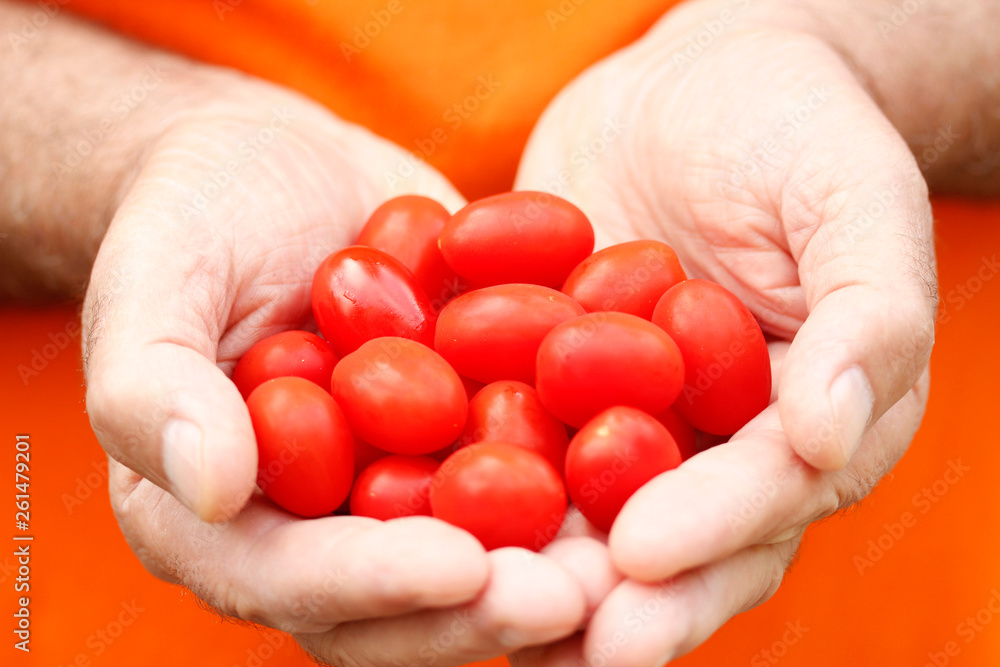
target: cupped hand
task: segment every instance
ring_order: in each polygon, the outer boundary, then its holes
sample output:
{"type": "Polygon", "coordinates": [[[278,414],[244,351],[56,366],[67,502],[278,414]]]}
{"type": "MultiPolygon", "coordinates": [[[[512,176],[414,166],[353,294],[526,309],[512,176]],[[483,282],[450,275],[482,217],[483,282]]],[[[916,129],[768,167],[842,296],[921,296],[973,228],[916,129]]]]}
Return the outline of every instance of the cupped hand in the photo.
{"type": "Polygon", "coordinates": [[[578,582],[558,562],[514,549],[487,554],[470,534],[425,516],[388,522],[345,516],[304,521],[280,510],[255,491],[257,455],[250,418],[239,393],[226,375],[254,342],[285,329],[310,326],[310,285],[313,271],[328,253],[351,243],[369,213],[386,198],[405,191],[429,195],[454,210],[463,201],[443,177],[395,147],[292,93],[230,73],[212,78],[212,100],[182,114],[148,146],[129,183],[100,248],[84,305],[84,349],[88,409],[94,430],[111,460],[111,501],[127,541],[150,571],[169,581],[183,583],[219,612],[289,631],[317,658],[343,664],[394,664],[432,659],[436,665],[458,664],[561,638],[578,628],[586,608],[578,582]]]}
{"type": "Polygon", "coordinates": [[[585,657],[592,665],[656,665],[692,649],[728,619],[773,595],[807,525],[863,498],[907,449],[926,405],[937,294],[931,216],[925,181],[907,145],[839,54],[819,38],[738,14],[748,3],[699,2],[679,7],[636,43],[584,72],[554,100],[534,131],[520,167],[517,188],[547,190],[572,200],[593,219],[600,246],[640,238],[661,238],[676,250],[689,275],[718,281],[746,302],[770,337],[775,394],[771,405],[725,444],[704,452],[646,484],[625,506],[610,533],[610,558],[626,578],[599,605],[584,635],[518,655],[523,664],[567,664],[585,657]],[[707,31],[705,26],[722,15],[721,30],[707,31]]]}

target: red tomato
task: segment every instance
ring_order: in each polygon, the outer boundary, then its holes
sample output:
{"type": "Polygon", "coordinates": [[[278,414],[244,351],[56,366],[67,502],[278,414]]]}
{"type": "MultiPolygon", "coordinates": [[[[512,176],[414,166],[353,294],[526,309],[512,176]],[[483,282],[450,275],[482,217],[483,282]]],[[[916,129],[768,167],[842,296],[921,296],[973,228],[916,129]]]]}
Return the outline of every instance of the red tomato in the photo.
{"type": "Polygon", "coordinates": [[[370,517],[383,520],[416,515],[431,515],[429,498],[431,482],[439,466],[439,461],[423,456],[406,456],[392,455],[380,459],[366,468],[357,479],[350,497],[350,510],[352,515],[370,517]]]}
{"type": "Polygon", "coordinates": [[[459,436],[466,420],[468,401],[460,377],[441,356],[426,346],[404,338],[388,337],[369,341],[342,359],[335,369],[332,378],[332,394],[343,409],[354,432],[361,439],[379,448],[393,453],[415,455],[428,453],[445,447],[459,436]]]}
{"type": "Polygon", "coordinates": [[[537,391],[544,405],[558,418],[572,426],[580,427],[599,412],[616,405],[630,405],[655,415],[665,410],[679,394],[683,383],[684,371],[680,353],[673,341],[661,329],[636,316],[618,312],[600,312],[586,315],[565,322],[552,329],[542,342],[537,357],[537,391]]]}
{"type": "Polygon", "coordinates": [[[599,251],[583,260],[571,273],[562,287],[562,291],[580,303],[587,312],[606,311],[627,312],[649,321],[658,300],[669,288],[687,278],[676,255],[671,247],[661,242],[652,240],[639,240],[612,246],[599,251]]]}
{"type": "Polygon", "coordinates": [[[463,291],[458,276],[447,264],[438,246],[438,239],[445,224],[450,218],[450,213],[439,203],[432,199],[416,195],[404,195],[388,200],[375,210],[359,234],[356,243],[378,249],[397,259],[411,271],[429,299],[436,312],[452,298],[463,291]]]}
{"type": "Polygon", "coordinates": [[[298,377],[281,377],[264,382],[252,392],[247,402],[258,445],[258,484],[268,497],[285,510],[308,517],[330,514],[347,498],[353,478],[353,455],[354,439],[344,414],[329,393],[314,383],[298,377]]]}
{"type": "Polygon", "coordinates": [[[378,250],[361,246],[352,246],[330,255],[317,269],[312,286],[312,304],[314,316],[324,336],[341,356],[354,351],[365,341],[384,336],[393,336],[407,338],[432,346],[434,337],[434,317],[431,304],[410,271],[397,260],[378,250]]]}
{"type": "Polygon", "coordinates": [[[750,311],[731,293],[720,285],[704,280],[687,280],[670,289],[659,301],[652,320],[674,339],[683,356],[685,372],[684,388],[673,408],[696,429],[719,435],[732,435],[768,405],[771,388],[771,379],[769,355],[763,333],[750,311]]]}
{"type": "Polygon", "coordinates": [[[543,285],[558,289],[575,266],[592,252],[594,244],[593,228],[584,213],[571,203],[548,193],[524,191],[500,194],[473,202],[454,214],[442,231],[439,244],[447,263],[461,276],[479,287],[507,283],[529,283],[543,285]]]}
{"type": "Polygon", "coordinates": [[[566,482],[572,502],[594,526],[607,533],[624,504],[633,493],[658,474],[677,467],[681,462],[681,455],[673,437],[658,420],[635,408],[618,406],[606,410],[587,423],[571,441],[566,458],[566,482]]]}
{"type": "Polygon", "coordinates": [[[530,384],[534,383],[537,352],[542,339],[557,324],[584,314],[583,308],[569,297],[551,288],[526,284],[509,284],[480,289],[460,296],[446,306],[440,314],[435,335],[435,348],[460,374],[485,383],[508,379],[519,380],[530,384]]]}
{"type": "Polygon", "coordinates": [[[493,441],[506,442],[527,448],[540,454],[558,471],[562,471],[569,440],[565,425],[554,417],[542,404],[535,389],[529,385],[516,381],[498,381],[484,387],[470,403],[468,419],[460,442],[465,445],[483,441],[493,441]]]}
{"type": "Polygon", "coordinates": [[[513,444],[491,442],[472,445],[459,450],[442,463],[432,483],[430,498],[433,516],[466,530],[474,536],[489,550],[511,546],[521,547],[537,551],[553,540],[562,524],[567,508],[566,492],[559,474],[541,455],[513,444]]]}
{"type": "Polygon", "coordinates": [[[304,378],[326,389],[330,384],[331,375],[338,358],[332,347],[327,341],[312,333],[304,331],[286,331],[259,341],[245,353],[235,367],[232,378],[245,401],[255,388],[267,380],[279,377],[294,376],[304,378]]]}
{"type": "Polygon", "coordinates": [[[666,427],[673,437],[684,461],[701,451],[698,445],[698,432],[672,409],[668,409],[656,416],[657,420],[666,427]]]}

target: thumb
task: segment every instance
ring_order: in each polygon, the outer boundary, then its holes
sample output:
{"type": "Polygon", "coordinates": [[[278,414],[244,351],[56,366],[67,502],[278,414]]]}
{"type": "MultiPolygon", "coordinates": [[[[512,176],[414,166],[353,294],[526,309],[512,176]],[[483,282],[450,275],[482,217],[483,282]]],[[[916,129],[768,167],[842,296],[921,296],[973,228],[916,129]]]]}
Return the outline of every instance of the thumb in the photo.
{"type": "Polygon", "coordinates": [[[128,230],[128,220],[120,220],[109,230],[94,266],[84,306],[84,364],[87,383],[87,409],[95,434],[109,455],[165,489],[205,521],[221,521],[237,514],[255,489],[257,452],[250,418],[239,392],[214,362],[222,321],[216,311],[226,307],[226,295],[215,292],[227,288],[226,269],[215,265],[211,256],[188,248],[174,249],[166,235],[150,228],[128,230]]]}
{"type": "Polygon", "coordinates": [[[859,169],[853,191],[837,193],[826,201],[840,200],[837,206],[805,216],[819,221],[803,242],[791,244],[791,253],[796,257],[809,314],[791,343],[779,380],[778,401],[782,425],[795,451],[810,464],[821,469],[836,470],[847,464],[859,446],[865,430],[914,386],[928,364],[933,342],[937,292],[931,213],[926,185],[910,153],[900,144],[885,149],[869,170],[859,169]]]}

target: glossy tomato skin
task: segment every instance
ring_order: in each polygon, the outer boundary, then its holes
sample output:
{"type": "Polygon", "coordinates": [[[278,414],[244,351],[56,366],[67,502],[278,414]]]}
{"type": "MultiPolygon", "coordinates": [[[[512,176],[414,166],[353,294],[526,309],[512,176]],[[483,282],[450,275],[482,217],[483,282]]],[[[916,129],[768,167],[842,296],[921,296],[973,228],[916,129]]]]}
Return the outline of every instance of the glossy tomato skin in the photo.
{"type": "Polygon", "coordinates": [[[569,440],[565,425],[551,414],[542,404],[535,389],[529,385],[518,381],[499,381],[487,385],[470,401],[468,418],[460,442],[464,445],[485,441],[498,441],[518,445],[542,455],[557,471],[562,471],[569,440]]]}
{"type": "Polygon", "coordinates": [[[557,324],[584,314],[583,308],[569,297],[551,288],[527,284],[507,284],[475,290],[456,298],[441,311],[435,334],[435,348],[461,375],[486,383],[508,379],[534,384],[537,352],[542,339],[557,324]]]}
{"type": "Polygon", "coordinates": [[[683,460],[689,459],[700,451],[698,440],[698,432],[671,408],[669,408],[656,416],[657,420],[666,427],[673,437],[681,454],[683,460]]]}
{"type": "Polygon", "coordinates": [[[280,377],[263,383],[252,392],[247,402],[258,445],[258,484],[267,496],[282,508],[305,517],[315,517],[332,513],[348,496],[353,478],[353,457],[354,439],[344,414],[327,391],[310,381],[296,377],[280,377]]]}
{"type": "Polygon", "coordinates": [[[401,337],[415,340],[429,346],[433,345],[435,319],[431,304],[411,272],[401,262],[381,251],[363,246],[350,246],[327,257],[316,271],[312,286],[312,307],[319,329],[341,357],[353,351],[366,341],[385,336],[401,337]]]}
{"type": "Polygon", "coordinates": [[[245,401],[254,389],[265,381],[279,377],[294,376],[304,378],[326,389],[329,385],[333,369],[338,361],[338,357],[330,344],[325,340],[310,332],[293,330],[282,332],[259,341],[245,353],[235,367],[232,378],[245,401]]]}
{"type": "Polygon", "coordinates": [[[436,311],[464,289],[459,277],[447,264],[438,246],[438,239],[445,224],[451,217],[447,209],[435,200],[420,195],[403,195],[386,201],[374,211],[358,236],[356,244],[376,248],[397,259],[411,271],[436,311]]]}
{"type": "Polygon", "coordinates": [[[391,455],[380,459],[368,466],[357,479],[350,497],[350,511],[352,515],[369,517],[384,520],[408,516],[422,515],[431,516],[429,499],[431,482],[440,464],[436,460],[423,456],[409,456],[391,455]]]}
{"type": "Polygon", "coordinates": [[[683,383],[684,373],[680,352],[672,340],[658,327],[634,315],[615,312],[599,312],[578,317],[554,327],[543,340],[538,352],[536,386],[543,404],[558,418],[570,425],[578,428],[600,412],[615,405],[628,405],[656,414],[665,410],[679,394],[683,383]]]}
{"type": "Polygon", "coordinates": [[[467,416],[468,400],[460,377],[441,356],[426,346],[406,338],[386,337],[369,341],[342,359],[335,369],[332,378],[332,394],[342,408],[355,434],[367,443],[391,453],[413,455],[425,454],[442,448],[453,442],[461,432],[467,416]]]}
{"type": "Polygon", "coordinates": [[[703,280],[688,280],[668,290],[659,301],[652,320],[675,340],[684,358],[685,381],[683,390],[673,407],[687,421],[698,430],[719,435],[732,435],[768,405],[771,388],[770,360],[766,342],[760,328],[752,314],[733,294],[718,284],[703,280]]]}
{"type": "Polygon", "coordinates": [[[549,193],[524,191],[500,194],[473,202],[454,214],[441,232],[439,244],[446,261],[458,274],[478,287],[509,283],[531,283],[558,289],[575,266],[593,252],[594,231],[585,214],[571,203],[549,193]]]}
{"type": "Polygon", "coordinates": [[[649,320],[658,300],[669,288],[687,278],[673,249],[665,243],[653,240],[638,240],[619,244],[601,250],[586,258],[573,270],[562,287],[562,291],[580,303],[587,312],[608,311],[624,312],[649,320]]]}
{"type": "Polygon", "coordinates": [[[507,443],[484,442],[459,449],[442,463],[431,485],[430,497],[433,516],[466,530],[478,539],[487,550],[511,546],[537,551],[553,540],[564,520],[567,507],[566,491],[560,476],[542,456],[519,446],[507,443]]]}
{"type": "Polygon", "coordinates": [[[566,482],[570,497],[577,508],[598,529],[608,532],[621,509],[630,496],[648,481],[663,472],[677,467],[681,462],[681,454],[671,434],[660,422],[642,411],[627,407],[618,406],[609,409],[596,416],[575,435],[569,446],[566,459],[566,482]]]}

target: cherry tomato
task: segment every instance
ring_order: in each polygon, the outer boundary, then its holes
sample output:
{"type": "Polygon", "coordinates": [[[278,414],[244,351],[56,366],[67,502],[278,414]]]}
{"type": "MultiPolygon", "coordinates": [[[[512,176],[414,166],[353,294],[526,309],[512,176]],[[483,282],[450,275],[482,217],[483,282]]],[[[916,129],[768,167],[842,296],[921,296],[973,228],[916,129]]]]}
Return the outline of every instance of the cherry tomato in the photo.
{"type": "Polygon", "coordinates": [[[405,338],[386,337],[369,341],[343,358],[334,370],[332,381],[332,394],[343,409],[354,432],[358,437],[376,447],[393,453],[415,455],[428,453],[446,446],[456,439],[462,430],[467,416],[468,401],[460,377],[439,354],[425,346],[405,338]]]}
{"type": "Polygon", "coordinates": [[[350,497],[350,511],[352,515],[370,517],[383,520],[416,515],[431,515],[429,495],[432,480],[439,466],[439,461],[423,456],[410,456],[390,455],[369,465],[357,479],[350,497]]]}
{"type": "Polygon", "coordinates": [[[687,460],[702,450],[698,447],[698,432],[670,407],[667,410],[655,416],[657,420],[666,427],[673,437],[681,454],[683,460],[687,460]]]}
{"type": "Polygon", "coordinates": [[[524,447],[541,455],[558,471],[562,471],[569,440],[565,425],[554,417],[542,404],[535,389],[529,385],[516,381],[499,381],[487,385],[470,402],[468,419],[460,442],[465,445],[483,441],[500,441],[524,447]]]}
{"type": "Polygon", "coordinates": [[[252,392],[247,402],[258,445],[258,484],[267,496],[282,508],[303,516],[312,517],[330,514],[348,497],[353,479],[353,458],[354,438],[344,414],[327,391],[310,381],[296,377],[281,377],[264,382],[252,392]]]}
{"type": "Polygon", "coordinates": [[[411,271],[429,299],[436,312],[452,298],[463,291],[458,275],[448,266],[438,246],[438,239],[445,224],[450,218],[450,213],[439,203],[432,199],[416,195],[404,195],[388,200],[374,211],[357,238],[356,244],[378,249],[397,259],[411,271]]]}
{"type": "Polygon", "coordinates": [[[615,245],[599,251],[583,260],[571,273],[562,287],[562,291],[580,303],[587,312],[606,311],[627,312],[649,321],[658,300],[667,289],[687,278],[676,255],[671,247],[661,242],[652,240],[639,240],[615,245]]]}
{"type": "Polygon", "coordinates": [[[696,429],[719,435],[732,435],[768,405],[771,388],[770,361],[765,339],[754,317],[738,298],[720,285],[704,280],[688,280],[673,287],[662,296],[654,312],[653,321],[674,339],[684,359],[685,375],[683,390],[673,408],[696,429]]]}
{"type": "Polygon", "coordinates": [[[286,331],[259,341],[245,353],[235,367],[232,378],[245,401],[255,388],[267,380],[279,377],[291,376],[302,377],[326,389],[330,384],[331,375],[338,358],[332,347],[327,341],[312,333],[304,331],[286,331]]]}
{"type": "Polygon", "coordinates": [[[432,482],[430,498],[433,516],[466,530],[478,539],[487,550],[511,546],[521,547],[537,551],[553,540],[562,524],[567,508],[566,492],[559,474],[541,455],[512,443],[479,443],[460,449],[442,463],[432,482]]]}
{"type": "Polygon", "coordinates": [[[312,304],[314,316],[324,336],[341,356],[354,351],[365,341],[384,336],[392,336],[408,338],[432,346],[434,337],[434,317],[431,304],[410,271],[397,260],[378,250],[361,246],[352,246],[330,255],[317,269],[312,286],[312,304]]]}
{"type": "Polygon", "coordinates": [[[446,261],[458,274],[478,287],[508,283],[530,283],[559,288],[574,267],[592,252],[594,244],[594,230],[582,211],[567,201],[548,193],[524,191],[500,194],[473,202],[454,214],[442,231],[439,244],[446,261]]]}
{"type": "Polygon", "coordinates": [[[635,315],[613,312],[600,312],[581,316],[558,325],[543,339],[537,357],[537,390],[543,404],[558,418],[572,426],[580,427],[599,412],[616,405],[629,405],[656,415],[665,410],[677,397],[683,384],[684,370],[680,352],[675,344],[661,329],[635,315]]]}
{"type": "Polygon", "coordinates": [[[677,467],[681,462],[681,455],[672,435],[658,420],[635,408],[618,406],[606,410],[587,423],[574,437],[569,446],[566,459],[566,482],[570,497],[577,508],[598,529],[608,532],[624,504],[633,493],[658,474],[677,467]]]}
{"type": "Polygon", "coordinates": [[[551,288],[526,284],[507,284],[476,290],[460,296],[446,306],[440,314],[435,335],[435,348],[460,374],[486,383],[508,378],[534,384],[537,352],[542,339],[557,324],[584,314],[583,308],[569,297],[551,288]]]}

